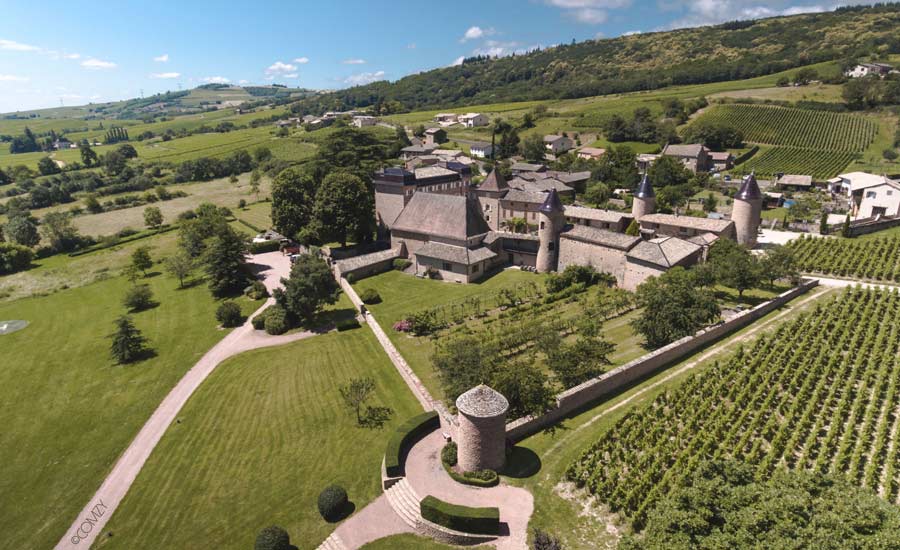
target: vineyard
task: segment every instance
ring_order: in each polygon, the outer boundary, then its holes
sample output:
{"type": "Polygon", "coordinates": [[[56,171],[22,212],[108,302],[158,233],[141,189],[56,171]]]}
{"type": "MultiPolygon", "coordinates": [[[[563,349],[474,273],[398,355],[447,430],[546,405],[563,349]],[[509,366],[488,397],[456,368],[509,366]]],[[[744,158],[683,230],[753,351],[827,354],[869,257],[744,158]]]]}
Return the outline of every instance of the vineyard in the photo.
{"type": "Polygon", "coordinates": [[[676,389],[660,395],[650,405],[630,412],[570,466],[566,476],[633,520],[636,528],[642,528],[652,505],[693,471],[701,460],[731,458],[753,464],[758,479],[768,479],[779,465],[847,477],[851,482],[874,490],[894,504],[900,496],[900,394],[900,324],[894,321],[900,313],[900,293],[852,288],[756,341],[750,350],[741,349],[725,363],[712,365],[709,371],[692,376],[676,389]]]}
{"type": "Polygon", "coordinates": [[[876,123],[863,117],[840,113],[764,105],[738,104],[717,105],[699,118],[699,120],[732,126],[741,131],[745,140],[749,142],[830,151],[858,152],[864,150],[875,138],[878,128],[876,123]]]}
{"type": "Polygon", "coordinates": [[[815,150],[792,147],[780,147],[776,146],[753,158],[743,166],[746,171],[755,171],[758,176],[770,177],[777,173],[800,174],[812,175],[816,180],[823,180],[833,177],[844,170],[854,159],[856,153],[844,151],[831,151],[815,150]]]}
{"type": "Polygon", "coordinates": [[[847,277],[863,278],[872,280],[900,282],[900,236],[879,237],[867,240],[851,240],[803,236],[787,244],[792,250],[799,269],[804,272],[847,277]]]}

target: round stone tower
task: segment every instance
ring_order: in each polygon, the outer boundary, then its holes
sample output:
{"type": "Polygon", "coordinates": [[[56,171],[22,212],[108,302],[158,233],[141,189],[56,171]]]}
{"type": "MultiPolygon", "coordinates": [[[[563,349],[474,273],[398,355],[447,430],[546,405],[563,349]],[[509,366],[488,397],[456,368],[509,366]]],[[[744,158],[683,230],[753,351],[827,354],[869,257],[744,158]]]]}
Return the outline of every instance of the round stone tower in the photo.
{"type": "Polygon", "coordinates": [[[505,397],[491,388],[482,384],[460,395],[457,400],[458,418],[457,442],[458,448],[458,466],[463,471],[474,471],[488,469],[496,471],[501,469],[505,463],[506,434],[505,430],[506,416],[509,405],[505,397]]]}
{"type": "Polygon", "coordinates": [[[551,189],[545,201],[539,208],[538,216],[539,224],[538,232],[540,244],[536,260],[536,270],[541,273],[555,271],[558,263],[559,236],[565,226],[564,208],[555,189],[551,189]]]}
{"type": "Polygon", "coordinates": [[[745,177],[739,190],[734,198],[731,218],[735,225],[737,243],[752,249],[756,244],[758,231],[761,221],[761,214],[763,198],[753,171],[749,176],[745,177]]]}
{"type": "Polygon", "coordinates": [[[647,175],[644,175],[637,191],[633,196],[632,213],[633,218],[639,221],[642,216],[655,213],[655,193],[647,175]]]}

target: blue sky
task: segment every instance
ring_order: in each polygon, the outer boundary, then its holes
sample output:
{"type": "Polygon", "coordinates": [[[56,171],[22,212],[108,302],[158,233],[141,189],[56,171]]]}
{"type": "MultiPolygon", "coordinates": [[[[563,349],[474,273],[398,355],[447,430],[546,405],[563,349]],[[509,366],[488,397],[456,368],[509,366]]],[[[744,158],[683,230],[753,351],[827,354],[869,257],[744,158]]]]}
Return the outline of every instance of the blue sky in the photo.
{"type": "Polygon", "coordinates": [[[394,80],[419,71],[450,65],[463,56],[478,54],[502,55],[565,42],[748,18],[831,9],[834,3],[811,0],[457,0],[445,2],[387,0],[247,2],[180,0],[93,2],[4,0],[0,20],[0,112],[123,99],[168,90],[186,89],[207,82],[246,84],[276,83],[320,89],[339,88],[383,79],[394,80]]]}

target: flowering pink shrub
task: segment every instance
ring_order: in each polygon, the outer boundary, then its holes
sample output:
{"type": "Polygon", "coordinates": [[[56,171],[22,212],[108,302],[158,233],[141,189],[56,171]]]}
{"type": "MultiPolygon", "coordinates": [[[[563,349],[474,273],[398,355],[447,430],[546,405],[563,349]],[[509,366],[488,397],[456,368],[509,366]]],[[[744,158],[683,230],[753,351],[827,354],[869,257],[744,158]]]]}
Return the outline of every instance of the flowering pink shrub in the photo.
{"type": "Polygon", "coordinates": [[[399,321],[393,325],[393,330],[400,332],[409,332],[411,328],[411,324],[409,320],[403,320],[399,321]]]}

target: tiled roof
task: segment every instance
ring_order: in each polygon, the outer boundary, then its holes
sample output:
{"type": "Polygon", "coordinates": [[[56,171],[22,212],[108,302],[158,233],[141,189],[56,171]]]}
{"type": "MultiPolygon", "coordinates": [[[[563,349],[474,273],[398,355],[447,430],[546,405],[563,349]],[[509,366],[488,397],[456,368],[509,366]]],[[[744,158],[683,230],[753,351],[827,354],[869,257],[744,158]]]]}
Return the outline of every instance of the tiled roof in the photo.
{"type": "Polygon", "coordinates": [[[490,229],[478,210],[477,204],[463,196],[421,192],[416,192],[391,226],[392,231],[396,230],[450,238],[457,240],[464,240],[471,237],[488,233],[490,229]]]}
{"type": "Polygon", "coordinates": [[[483,241],[484,244],[491,245],[499,239],[523,240],[532,241],[539,241],[539,236],[531,233],[520,233],[501,231],[490,231],[483,241]]]}
{"type": "Polygon", "coordinates": [[[510,189],[502,199],[503,201],[537,204],[542,204],[546,198],[546,193],[531,191],[525,191],[518,189],[510,189]]]}
{"type": "Polygon", "coordinates": [[[338,260],[335,263],[341,273],[346,273],[384,261],[400,257],[401,247],[398,246],[392,249],[385,250],[344,259],[338,260]]]}
{"type": "Polygon", "coordinates": [[[651,183],[647,174],[644,175],[637,191],[634,196],[637,198],[651,198],[655,197],[655,193],[651,183]]]}
{"type": "Polygon", "coordinates": [[[509,404],[506,398],[501,394],[489,387],[483,384],[469,390],[458,397],[456,401],[456,405],[458,410],[465,415],[480,418],[489,418],[504,414],[508,411],[509,404]]]}
{"type": "Polygon", "coordinates": [[[603,229],[582,225],[575,225],[566,232],[561,233],[560,237],[626,251],[635,246],[642,239],[638,236],[632,236],[603,229]]]}
{"type": "Polygon", "coordinates": [[[664,155],[684,157],[698,157],[705,148],[702,144],[667,144],[662,153],[664,155]]]}
{"type": "Polygon", "coordinates": [[[785,174],[776,180],[777,185],[797,186],[808,187],[812,185],[812,176],[808,175],[801,175],[785,174]]]}
{"type": "Polygon", "coordinates": [[[480,190],[498,192],[508,189],[509,186],[503,176],[497,170],[493,170],[481,184],[478,189],[480,190]]]}
{"type": "Polygon", "coordinates": [[[564,210],[565,216],[573,218],[584,219],[614,223],[619,223],[624,217],[630,217],[630,215],[625,213],[613,211],[571,205],[567,205],[564,210]]]}
{"type": "Polygon", "coordinates": [[[541,164],[537,164],[521,162],[516,162],[509,168],[513,171],[535,171],[546,170],[546,166],[541,164]]]}
{"type": "Polygon", "coordinates": [[[426,167],[416,168],[414,172],[417,180],[425,179],[444,176],[452,176],[457,175],[457,172],[438,166],[428,166],[426,167]]]}
{"type": "Polygon", "coordinates": [[[686,258],[700,250],[701,246],[675,237],[661,237],[639,243],[626,253],[627,257],[636,259],[665,268],[673,267],[686,258]]]}
{"type": "Polygon", "coordinates": [[[552,189],[556,189],[559,193],[567,193],[571,194],[575,192],[573,188],[554,178],[542,178],[531,181],[521,178],[516,178],[509,182],[510,187],[527,191],[544,192],[548,192],[552,189]]]}
{"type": "Polygon", "coordinates": [[[544,202],[539,208],[540,212],[547,214],[554,212],[563,212],[564,208],[559,198],[558,192],[554,189],[551,189],[547,194],[544,202]]]}
{"type": "Polygon", "coordinates": [[[745,177],[739,190],[734,198],[740,200],[757,200],[762,199],[762,194],[756,180],[755,173],[751,171],[751,174],[745,177]]]}
{"type": "Polygon", "coordinates": [[[720,238],[716,234],[709,232],[703,233],[687,239],[690,242],[702,246],[709,246],[720,238]]]}
{"type": "Polygon", "coordinates": [[[464,247],[445,244],[432,241],[429,241],[416,250],[415,255],[447,261],[465,265],[471,265],[497,256],[497,254],[488,248],[483,246],[471,249],[464,247]]]}
{"type": "Polygon", "coordinates": [[[685,227],[697,229],[706,232],[721,233],[734,223],[729,220],[718,220],[707,218],[701,218],[689,216],[680,216],[669,214],[663,214],[657,213],[643,216],[640,220],[641,226],[645,223],[653,223],[678,227],[685,227]]]}

